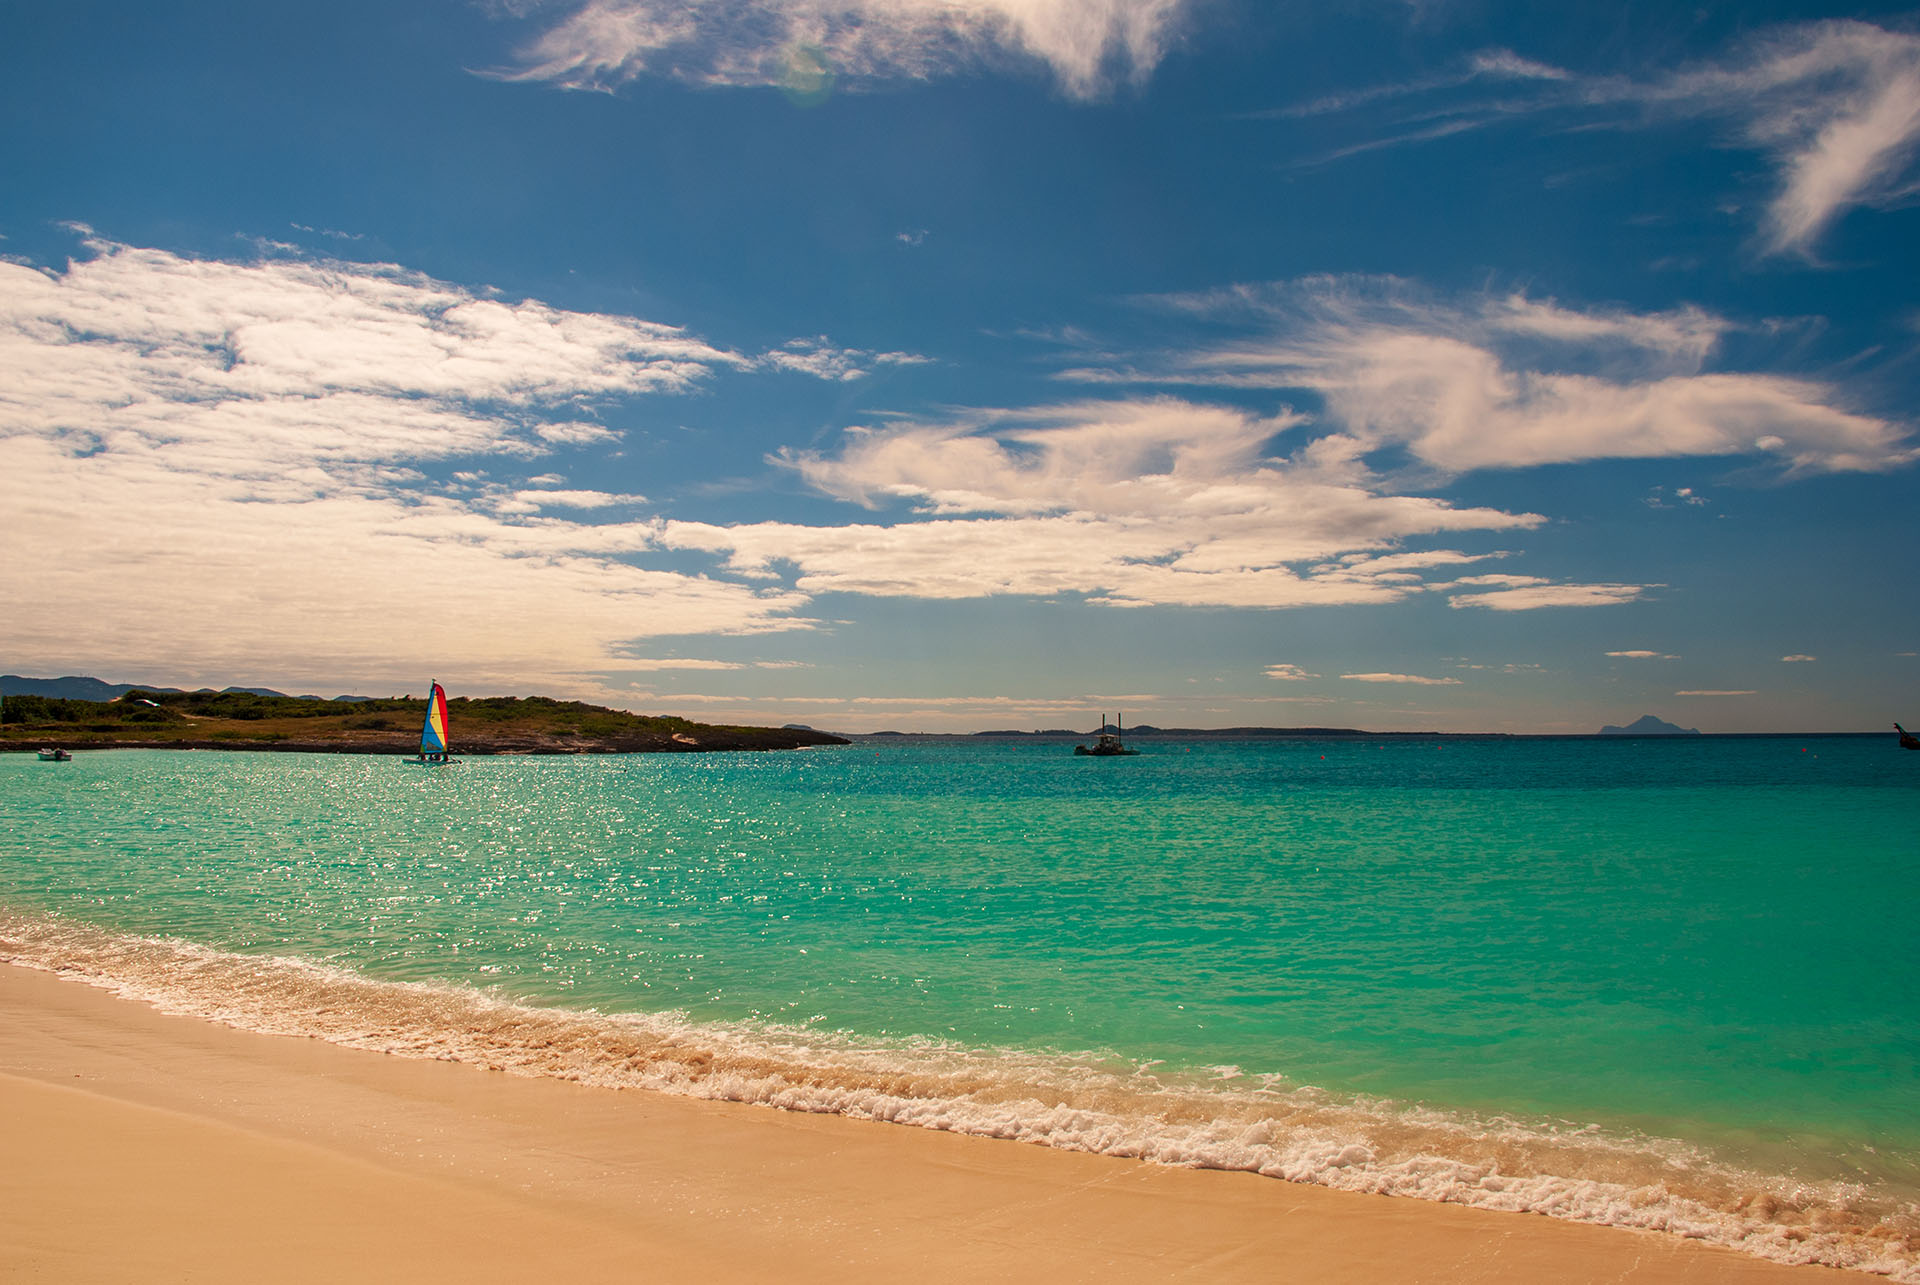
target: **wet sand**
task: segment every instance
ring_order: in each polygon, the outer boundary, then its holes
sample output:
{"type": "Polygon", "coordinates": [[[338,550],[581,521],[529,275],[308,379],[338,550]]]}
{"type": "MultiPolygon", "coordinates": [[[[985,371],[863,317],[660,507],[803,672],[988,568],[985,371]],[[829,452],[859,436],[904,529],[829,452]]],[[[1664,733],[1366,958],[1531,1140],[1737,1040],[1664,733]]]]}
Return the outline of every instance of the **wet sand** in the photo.
{"type": "Polygon", "coordinates": [[[710,1283],[761,1281],[1291,1281],[1834,1282],[1882,1277],[1773,1264],[1679,1238],[1297,1185],[1240,1173],[1183,1170],[904,1127],[515,1077],[450,1063],[414,1061],[165,1015],[68,979],[0,964],[0,1279],[11,1281],[519,1281],[537,1277],[577,1282],[696,1277],[710,1283]]]}

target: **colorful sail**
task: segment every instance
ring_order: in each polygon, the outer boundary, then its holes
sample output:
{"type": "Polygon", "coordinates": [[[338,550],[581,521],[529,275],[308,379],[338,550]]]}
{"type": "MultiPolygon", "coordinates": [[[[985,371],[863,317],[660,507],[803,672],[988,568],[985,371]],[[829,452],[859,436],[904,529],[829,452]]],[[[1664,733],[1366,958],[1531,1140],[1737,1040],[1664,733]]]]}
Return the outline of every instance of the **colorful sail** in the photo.
{"type": "Polygon", "coordinates": [[[448,748],[447,702],[444,690],[436,681],[432,685],[428,700],[421,744],[421,754],[445,753],[448,748]]]}

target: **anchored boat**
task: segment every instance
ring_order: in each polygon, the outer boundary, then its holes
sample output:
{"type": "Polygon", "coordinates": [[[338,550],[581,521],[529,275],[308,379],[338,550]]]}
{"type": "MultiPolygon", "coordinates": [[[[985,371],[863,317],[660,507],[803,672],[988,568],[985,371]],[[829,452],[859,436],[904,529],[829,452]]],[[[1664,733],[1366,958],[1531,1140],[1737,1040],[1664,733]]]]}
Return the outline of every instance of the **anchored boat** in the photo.
{"type": "Polygon", "coordinates": [[[1122,716],[1116,715],[1113,733],[1106,732],[1104,723],[1095,743],[1091,746],[1082,744],[1075,747],[1074,754],[1080,756],[1096,756],[1101,757],[1138,755],[1141,751],[1124,746],[1122,735],[1122,716]]]}

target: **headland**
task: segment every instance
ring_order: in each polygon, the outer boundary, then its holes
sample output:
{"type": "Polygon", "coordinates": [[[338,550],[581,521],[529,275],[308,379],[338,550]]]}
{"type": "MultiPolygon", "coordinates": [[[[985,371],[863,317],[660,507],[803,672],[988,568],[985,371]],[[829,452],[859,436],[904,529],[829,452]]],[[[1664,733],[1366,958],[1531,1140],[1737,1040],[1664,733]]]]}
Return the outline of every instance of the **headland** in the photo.
{"type": "MultiPolygon", "coordinates": [[[[46,747],[76,750],[135,748],[274,751],[400,755],[417,750],[426,701],[417,697],[326,699],[238,690],[191,692],[135,688],[109,701],[96,701],[9,694],[0,710],[0,751],[46,747]]],[[[579,702],[539,697],[489,697],[448,701],[453,747],[456,756],[657,753],[792,749],[848,743],[844,738],[810,729],[711,725],[676,717],[640,715],[579,702]]]]}

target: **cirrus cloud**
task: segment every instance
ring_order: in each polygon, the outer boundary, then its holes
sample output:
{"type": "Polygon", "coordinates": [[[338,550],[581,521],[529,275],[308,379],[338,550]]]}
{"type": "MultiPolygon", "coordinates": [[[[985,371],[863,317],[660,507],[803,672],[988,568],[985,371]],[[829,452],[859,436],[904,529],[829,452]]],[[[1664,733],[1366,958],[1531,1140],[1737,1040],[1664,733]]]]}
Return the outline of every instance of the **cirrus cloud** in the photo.
{"type": "Polygon", "coordinates": [[[922,80],[1008,58],[1036,59],[1048,66],[1064,92],[1079,99],[1099,95],[1117,80],[1144,81],[1165,55],[1189,0],[590,0],[529,45],[513,78],[551,82],[570,88],[604,89],[642,75],[659,74],[706,85],[818,87],[830,77],[857,84],[890,80],[922,80]]]}
{"type": "Polygon", "coordinates": [[[1454,73],[1356,91],[1269,113],[1273,117],[1323,116],[1376,110],[1384,112],[1371,135],[1318,158],[1323,162],[1388,147],[1431,142],[1544,114],[1643,126],[1690,118],[1729,122],[1733,132],[1720,143],[1765,153],[1777,176],[1759,231],[1764,253],[1809,256],[1833,224],[1851,208],[1901,205],[1915,191],[1914,158],[1920,147],[1920,35],[1858,20],[1835,19],[1777,26],[1752,33],[1719,58],[1642,76],[1590,75],[1526,60],[1505,49],[1481,51],[1454,73]],[[1456,100],[1436,108],[1434,95],[1454,95],[1456,100]],[[1498,83],[1497,99],[1482,89],[1498,83]]]}

